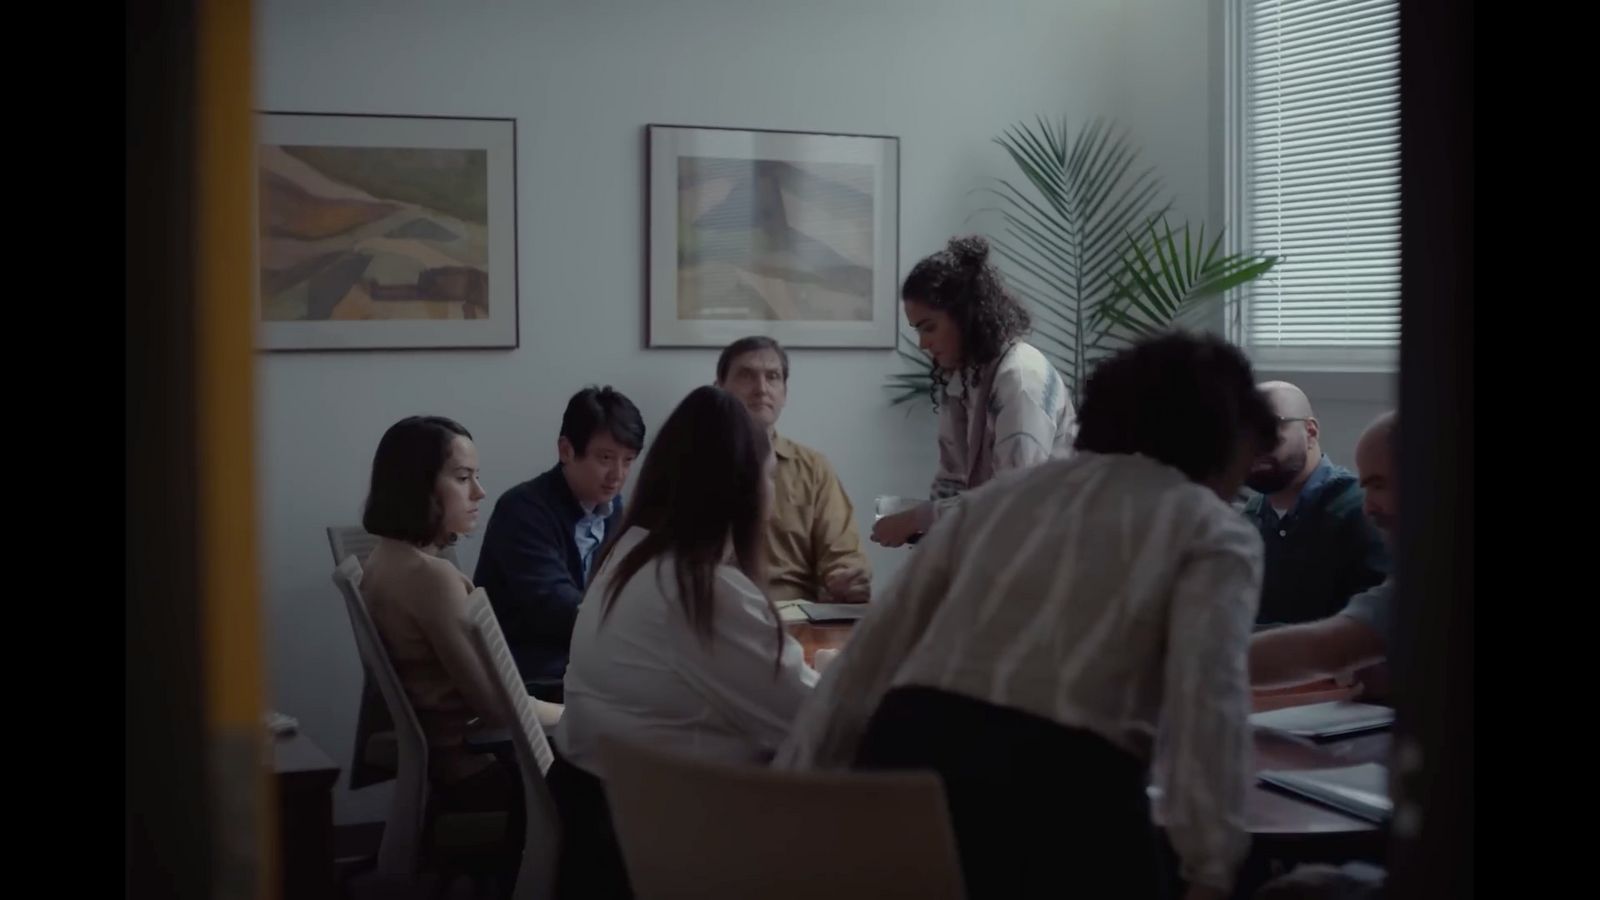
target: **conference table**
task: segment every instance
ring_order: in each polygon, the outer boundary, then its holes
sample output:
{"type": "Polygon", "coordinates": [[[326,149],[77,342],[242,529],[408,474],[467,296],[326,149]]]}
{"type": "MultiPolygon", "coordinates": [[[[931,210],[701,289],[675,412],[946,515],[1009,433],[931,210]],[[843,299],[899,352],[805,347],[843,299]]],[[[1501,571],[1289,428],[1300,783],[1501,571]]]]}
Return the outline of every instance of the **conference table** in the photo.
{"type": "MultiPolygon", "coordinates": [[[[1386,836],[1382,828],[1370,822],[1254,783],[1247,800],[1246,825],[1252,837],[1251,854],[1239,872],[1235,898],[1247,897],[1263,880],[1295,863],[1319,861],[1340,862],[1352,860],[1381,861],[1386,836]]],[[[1257,729],[1254,733],[1254,771],[1319,769],[1388,761],[1392,739],[1388,732],[1375,732],[1321,744],[1257,729]]],[[[849,640],[853,623],[827,623],[787,621],[784,628],[800,643],[807,663],[813,665],[818,649],[841,650],[849,640]]],[[[1355,691],[1326,681],[1294,690],[1257,692],[1252,699],[1255,711],[1329,700],[1348,699],[1355,691]]],[[[469,747],[499,755],[507,765],[516,766],[508,734],[501,728],[469,738],[469,747]]],[[[1169,863],[1176,872],[1176,860],[1168,846],[1169,863]]],[[[1152,806],[1159,826],[1159,803],[1152,806]]],[[[1152,796],[1159,792],[1159,785],[1151,785],[1152,796]]]]}
{"type": "MultiPolygon", "coordinates": [[[[1245,815],[1257,854],[1302,858],[1374,858],[1380,855],[1384,838],[1379,825],[1256,784],[1252,786],[1245,815]]],[[[1320,744],[1258,730],[1254,734],[1254,770],[1301,770],[1347,766],[1368,762],[1388,762],[1391,736],[1388,732],[1378,732],[1320,744]]],[[[1327,681],[1297,689],[1257,692],[1252,699],[1255,711],[1349,698],[1354,690],[1327,681]]],[[[811,665],[818,649],[841,649],[849,640],[852,624],[789,622],[785,628],[801,644],[806,661],[811,665]]]]}

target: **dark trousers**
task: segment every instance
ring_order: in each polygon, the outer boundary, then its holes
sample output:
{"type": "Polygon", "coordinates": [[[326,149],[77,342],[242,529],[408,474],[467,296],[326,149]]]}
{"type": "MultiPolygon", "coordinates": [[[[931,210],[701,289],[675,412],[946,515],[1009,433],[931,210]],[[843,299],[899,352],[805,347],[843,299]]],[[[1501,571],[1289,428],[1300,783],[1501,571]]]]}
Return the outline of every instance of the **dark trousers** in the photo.
{"type": "Polygon", "coordinates": [[[1142,761],[1091,732],[1066,727],[1039,717],[935,689],[908,687],[890,691],[871,718],[855,761],[859,769],[934,769],[944,783],[969,898],[1045,896],[1153,900],[1167,896],[1147,795],[1147,765],[1142,761]]]}
{"type": "Polygon", "coordinates": [[[507,889],[514,883],[520,864],[525,839],[526,815],[521,778],[514,765],[497,759],[493,764],[464,779],[449,783],[434,782],[431,802],[435,816],[433,841],[440,841],[440,832],[452,830],[454,817],[461,814],[505,812],[506,820],[498,847],[491,852],[493,873],[507,889]]]}
{"type": "Polygon", "coordinates": [[[557,882],[556,896],[565,900],[592,898],[596,900],[630,900],[632,894],[619,844],[614,829],[602,781],[593,775],[566,762],[558,753],[545,776],[562,821],[563,835],[557,882]]]}
{"type": "Polygon", "coordinates": [[[524,685],[530,694],[536,698],[552,703],[564,703],[564,682],[561,678],[549,679],[525,680],[524,685]]]}

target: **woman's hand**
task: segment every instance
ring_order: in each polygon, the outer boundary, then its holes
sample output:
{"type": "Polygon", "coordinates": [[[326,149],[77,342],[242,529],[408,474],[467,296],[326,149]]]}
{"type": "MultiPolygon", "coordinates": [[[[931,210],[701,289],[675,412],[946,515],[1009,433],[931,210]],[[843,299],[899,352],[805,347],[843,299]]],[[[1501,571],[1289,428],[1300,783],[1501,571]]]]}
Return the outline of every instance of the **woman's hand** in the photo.
{"type": "Polygon", "coordinates": [[[875,522],[870,536],[873,541],[885,547],[899,547],[907,543],[910,538],[924,530],[923,517],[923,506],[883,517],[875,522]]]}
{"type": "Polygon", "coordinates": [[[536,716],[543,728],[549,729],[554,727],[559,723],[564,711],[564,705],[549,702],[536,698],[531,698],[536,716]]]}

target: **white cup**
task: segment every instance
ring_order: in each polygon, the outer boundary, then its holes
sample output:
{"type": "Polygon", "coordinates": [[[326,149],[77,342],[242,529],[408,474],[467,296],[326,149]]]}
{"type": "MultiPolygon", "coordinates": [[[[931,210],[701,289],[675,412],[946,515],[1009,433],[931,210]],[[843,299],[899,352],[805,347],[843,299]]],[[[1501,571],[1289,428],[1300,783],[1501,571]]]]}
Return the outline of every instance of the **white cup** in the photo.
{"type": "Polygon", "coordinates": [[[920,505],[924,501],[914,498],[906,498],[888,495],[880,495],[875,498],[875,520],[910,510],[920,505]]]}

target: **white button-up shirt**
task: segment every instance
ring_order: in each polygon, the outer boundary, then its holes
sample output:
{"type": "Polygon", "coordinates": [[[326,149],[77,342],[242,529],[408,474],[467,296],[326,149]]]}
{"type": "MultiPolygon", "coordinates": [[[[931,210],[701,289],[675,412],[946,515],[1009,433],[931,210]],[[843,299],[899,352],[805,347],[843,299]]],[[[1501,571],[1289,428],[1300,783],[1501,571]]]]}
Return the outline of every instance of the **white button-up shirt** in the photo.
{"type": "Polygon", "coordinates": [[[713,635],[706,642],[692,629],[683,610],[670,552],[645,564],[625,584],[602,622],[602,599],[610,593],[615,567],[647,532],[637,526],[623,535],[586,592],[575,621],[564,685],[565,709],[554,739],[565,760],[603,779],[598,752],[599,739],[611,736],[686,755],[725,762],[763,763],[770,760],[818,678],[804,662],[802,648],[793,637],[783,634],[780,653],[778,622],[768,597],[737,568],[725,564],[718,569],[714,584],[713,635]]]}
{"type": "Polygon", "coordinates": [[[840,658],[831,663],[775,763],[789,768],[850,766],[867,723],[888,689],[914,685],[941,689],[1087,730],[1145,760],[1160,758],[1164,820],[1188,881],[1228,888],[1249,847],[1243,816],[1252,768],[1246,654],[1260,592],[1264,549],[1255,529],[1223,500],[1175,469],[1141,456],[1082,453],[1000,478],[967,495],[936,524],[858,626],[840,658]]]}

